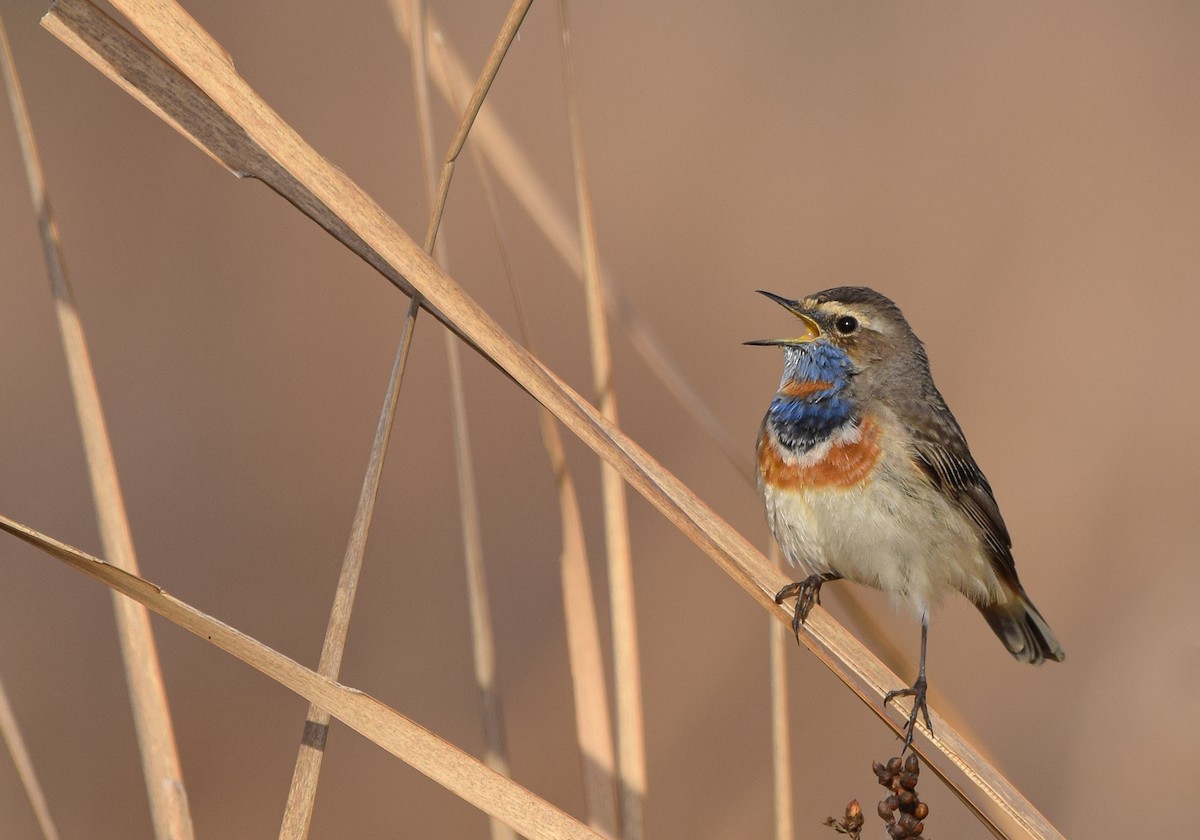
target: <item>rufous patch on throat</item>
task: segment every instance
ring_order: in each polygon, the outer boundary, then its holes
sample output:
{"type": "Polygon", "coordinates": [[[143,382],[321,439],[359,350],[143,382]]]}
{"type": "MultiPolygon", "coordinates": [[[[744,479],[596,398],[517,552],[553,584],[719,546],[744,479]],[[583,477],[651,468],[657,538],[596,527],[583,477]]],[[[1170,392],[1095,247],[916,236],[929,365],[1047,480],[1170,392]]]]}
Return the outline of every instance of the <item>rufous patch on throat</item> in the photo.
{"type": "Polygon", "coordinates": [[[817,487],[853,488],[867,480],[878,462],[881,454],[880,429],[871,420],[864,420],[858,427],[859,434],[854,439],[833,443],[821,459],[810,463],[790,463],[785,460],[779,447],[765,430],[759,441],[758,450],[758,467],[764,483],[776,489],[789,490],[817,487]]]}
{"type": "Polygon", "coordinates": [[[803,380],[790,379],[780,387],[778,394],[785,397],[802,399],[816,393],[832,389],[833,383],[825,381],[803,380]]]}

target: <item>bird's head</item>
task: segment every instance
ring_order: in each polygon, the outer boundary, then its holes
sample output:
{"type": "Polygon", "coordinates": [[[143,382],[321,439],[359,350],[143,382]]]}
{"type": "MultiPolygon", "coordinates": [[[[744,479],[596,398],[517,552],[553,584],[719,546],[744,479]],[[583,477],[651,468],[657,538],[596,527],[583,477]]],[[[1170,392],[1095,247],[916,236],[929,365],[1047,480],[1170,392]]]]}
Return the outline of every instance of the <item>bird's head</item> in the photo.
{"type": "Polygon", "coordinates": [[[795,300],[765,291],[759,292],[779,304],[798,319],[800,329],[795,337],[747,341],[749,345],[781,346],[787,350],[789,368],[819,350],[823,356],[832,351],[848,359],[851,374],[863,385],[879,385],[874,380],[889,381],[894,388],[912,375],[919,379],[928,377],[928,362],[923,348],[897,306],[887,297],[867,287],[838,287],[795,300]]]}

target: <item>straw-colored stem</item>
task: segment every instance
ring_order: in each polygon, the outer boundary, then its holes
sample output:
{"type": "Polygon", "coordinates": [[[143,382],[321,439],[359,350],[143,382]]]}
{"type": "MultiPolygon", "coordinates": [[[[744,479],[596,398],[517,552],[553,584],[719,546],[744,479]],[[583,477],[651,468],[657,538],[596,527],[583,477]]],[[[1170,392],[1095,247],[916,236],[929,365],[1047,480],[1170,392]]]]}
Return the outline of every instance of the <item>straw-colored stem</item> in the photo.
{"type": "MultiPolygon", "coordinates": [[[[486,748],[485,761],[490,767],[505,775],[510,775],[504,733],[500,697],[496,679],[495,644],[487,586],[475,479],[467,425],[461,357],[457,337],[445,332],[452,404],[452,422],[466,566],[466,590],[469,613],[476,684],[480,695],[486,748]]],[[[498,838],[512,835],[494,825],[491,836],[498,838]]]]}
{"type": "MultiPolygon", "coordinates": [[[[25,790],[44,840],[58,840],[59,834],[51,816],[47,802],[36,773],[2,680],[0,680],[0,733],[7,746],[19,778],[25,790]]],[[[2,23],[0,23],[0,37],[2,37],[2,23]]]]}
{"type": "Polygon", "coordinates": [[[774,823],[776,840],[794,840],[793,776],[791,770],[791,758],[787,679],[787,657],[794,645],[788,626],[772,619],[769,630],[772,758],[774,801],[774,823]]]}
{"type": "Polygon", "coordinates": [[[574,483],[568,468],[561,434],[553,415],[545,409],[539,409],[539,417],[543,443],[556,478],[563,543],[560,558],[560,574],[563,596],[568,653],[575,710],[576,736],[579,745],[590,826],[608,837],[618,837],[619,823],[615,786],[616,769],[611,718],[605,681],[600,634],[583,533],[583,526],[574,483]]]}
{"type": "MultiPolygon", "coordinates": [[[[333,680],[339,675],[364,557],[366,544],[377,496],[400,390],[419,310],[419,299],[414,297],[408,309],[385,396],[342,565],[319,662],[318,673],[333,680]]],[[[330,721],[329,712],[314,705],[308,711],[279,835],[282,840],[298,840],[308,837],[330,721]]]]}
{"type": "MultiPolygon", "coordinates": [[[[787,654],[794,644],[788,627],[772,619],[770,623],[768,642],[769,650],[772,762],[775,839],[780,840],[794,840],[793,777],[791,759],[791,734],[787,679],[787,654]]],[[[778,565],[779,557],[779,547],[772,541],[769,555],[771,560],[778,565]]]]}
{"type": "MultiPolygon", "coordinates": [[[[645,835],[644,812],[647,792],[641,682],[631,554],[624,482],[612,464],[601,463],[601,474],[614,661],[613,675],[617,723],[618,793],[622,840],[641,840],[645,835]]],[[[558,0],[562,65],[573,165],[594,388],[600,413],[610,424],[618,426],[617,405],[593,211],[583,149],[566,0],[558,0]]]]}
{"type": "Polygon", "coordinates": [[[149,582],[0,515],[0,528],[141,604],[242,661],[321,708],[328,710],[333,716],[467,802],[504,821],[531,840],[604,840],[581,823],[366,693],[320,675],[257,640],[200,611],[149,582]]]}
{"type": "MultiPolygon", "coordinates": [[[[114,4],[150,40],[166,60],[159,58],[84,0],[58,0],[45,23],[75,49],[231,169],[263,179],[407,294],[422,294],[431,312],[527,391],[600,456],[618,468],[625,479],[765,609],[782,621],[790,621],[790,612],[774,602],[774,594],[788,581],[754,547],[625,434],[604,420],[592,406],[507,335],[389,216],[337,167],[331,165],[278,116],[237,73],[219,45],[175,4],[164,0],[113,0],[114,4]]],[[[997,837],[1014,830],[1040,839],[1061,837],[1054,827],[944,719],[933,713],[936,734],[926,733],[912,747],[997,837]]],[[[880,703],[886,691],[905,684],[819,606],[810,615],[799,640],[897,735],[902,727],[880,703]]]]}
{"type": "MultiPolygon", "coordinates": [[[[121,568],[137,574],[138,566],[102,408],[84,335],[67,276],[59,235],[50,205],[36,143],[5,30],[0,21],[0,42],[3,48],[3,69],[41,239],[73,396],[82,437],[101,540],[107,555],[121,568]]],[[[125,598],[113,596],[116,622],[155,835],[160,840],[191,840],[193,829],[154,639],[146,610],[125,598]]]]}

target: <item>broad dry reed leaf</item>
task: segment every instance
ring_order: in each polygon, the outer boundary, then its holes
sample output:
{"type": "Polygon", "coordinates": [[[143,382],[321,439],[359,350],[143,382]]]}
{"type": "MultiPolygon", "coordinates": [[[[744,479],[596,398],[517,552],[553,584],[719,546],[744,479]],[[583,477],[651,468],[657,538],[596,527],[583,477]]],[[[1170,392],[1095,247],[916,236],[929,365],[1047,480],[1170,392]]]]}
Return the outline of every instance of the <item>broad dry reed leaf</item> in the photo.
{"type": "Polygon", "coordinates": [[[532,840],[603,840],[599,836],[568,815],[367,694],[318,674],[257,640],[179,600],[152,583],[0,515],[0,528],[119,592],[232,655],[316,705],[466,801],[503,821],[532,840]]]}
{"type": "MultiPolygon", "coordinates": [[[[613,676],[617,723],[618,797],[621,818],[620,837],[624,840],[642,840],[645,834],[645,809],[647,790],[643,710],[632,563],[624,481],[613,465],[601,462],[601,474],[613,649],[613,676]]],[[[605,421],[618,427],[617,405],[597,240],[583,147],[566,0],[558,1],[562,69],[573,165],[593,379],[597,405],[605,421]]]]}
{"type": "MultiPolygon", "coordinates": [[[[35,139],[4,26],[0,21],[0,44],[3,54],[2,65],[44,253],[73,398],[77,412],[102,544],[117,566],[136,574],[138,566],[110,442],[84,333],[67,276],[59,235],[50,205],[35,139]]],[[[113,596],[114,610],[155,836],[161,840],[191,840],[193,827],[155,643],[146,610],[124,598],[113,596]]]]}
{"type": "MultiPolygon", "coordinates": [[[[619,469],[624,478],[779,621],[790,620],[789,611],[774,603],[774,594],[787,582],[782,573],[682,483],[512,339],[353,181],[323,158],[272,111],[235,70],[220,46],[171,0],[113,0],[116,5],[171,63],[156,60],[133,39],[115,34],[112,21],[97,14],[86,0],[57,0],[45,23],[111,77],[120,77],[155,101],[155,107],[188,124],[187,133],[194,141],[212,138],[212,153],[241,155],[231,168],[264,180],[409,295],[420,294],[431,312],[543,404],[583,442],[619,469]],[[69,5],[77,13],[69,17],[55,11],[69,5]],[[91,8],[90,17],[78,9],[91,8]]],[[[998,837],[1015,830],[1039,839],[1062,835],[999,773],[940,716],[934,715],[936,735],[929,733],[914,748],[998,837]],[[991,801],[1002,816],[988,815],[991,801]]],[[[819,607],[810,616],[800,640],[897,734],[901,727],[880,704],[888,689],[905,684],[819,607]]]]}

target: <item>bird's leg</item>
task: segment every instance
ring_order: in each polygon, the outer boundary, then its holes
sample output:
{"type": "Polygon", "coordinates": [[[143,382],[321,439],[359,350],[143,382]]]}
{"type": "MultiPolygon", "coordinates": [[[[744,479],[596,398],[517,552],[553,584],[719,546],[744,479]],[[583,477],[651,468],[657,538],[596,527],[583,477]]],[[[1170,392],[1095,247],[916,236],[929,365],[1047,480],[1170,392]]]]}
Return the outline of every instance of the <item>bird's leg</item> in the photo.
{"type": "Polygon", "coordinates": [[[775,596],[775,604],[782,604],[787,598],[796,597],[796,601],[792,624],[792,628],[799,642],[800,630],[813,606],[820,603],[820,589],[823,583],[839,579],[839,575],[833,573],[811,574],[801,581],[791,583],[781,589],[775,596]]]}
{"type": "Polygon", "coordinates": [[[908,696],[913,698],[913,705],[904,728],[905,736],[901,755],[911,746],[918,714],[922,715],[927,728],[932,734],[932,727],[927,702],[927,686],[925,666],[928,629],[928,611],[922,614],[922,627],[920,657],[918,677],[911,688],[890,691],[886,694],[883,704],[885,706],[896,697],[908,696]]]}

